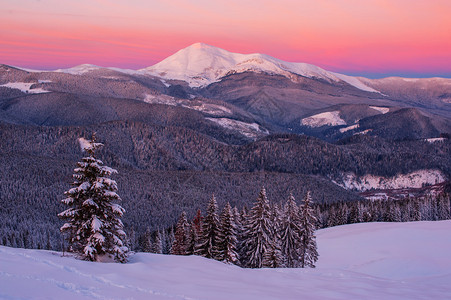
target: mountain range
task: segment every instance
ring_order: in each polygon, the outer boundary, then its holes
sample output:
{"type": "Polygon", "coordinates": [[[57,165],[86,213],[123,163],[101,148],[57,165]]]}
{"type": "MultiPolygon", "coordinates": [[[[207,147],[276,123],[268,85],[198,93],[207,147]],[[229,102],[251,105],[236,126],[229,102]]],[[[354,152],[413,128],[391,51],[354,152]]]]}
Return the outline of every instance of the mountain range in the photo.
{"type": "MultiPolygon", "coordinates": [[[[254,140],[270,133],[279,132],[302,133],[316,136],[331,141],[355,134],[365,134],[393,138],[433,138],[451,131],[451,79],[441,78],[416,79],[400,78],[369,79],[330,72],[316,66],[304,63],[290,63],[262,54],[238,54],[197,42],[152,66],[139,70],[130,70],[84,65],[53,71],[24,70],[4,65],[0,66],[0,120],[22,124],[49,125],[77,125],[89,122],[100,123],[105,121],[146,118],[145,114],[137,115],[141,111],[122,114],[123,109],[114,112],[114,106],[122,100],[170,105],[200,112],[208,123],[219,126],[248,140],[254,140]],[[69,115],[65,113],[72,106],[77,107],[80,113],[69,115]],[[398,130],[405,127],[412,130],[398,130]]],[[[126,106],[140,106],[140,103],[127,104],[126,106]]]]}
{"type": "Polygon", "coordinates": [[[228,201],[239,208],[253,201],[262,185],[267,187],[269,197],[280,203],[292,192],[299,201],[309,189],[317,202],[351,201],[363,198],[361,193],[351,187],[387,188],[372,182],[395,182],[390,186],[402,188],[440,183],[451,177],[451,79],[441,78],[416,79],[400,78],[369,79],[330,72],[311,64],[286,62],[263,54],[238,54],[197,42],[152,66],[137,71],[86,65],[52,71],[29,70],[7,65],[0,65],[0,189],[0,205],[8,208],[0,212],[0,219],[18,221],[5,223],[0,229],[11,232],[19,224],[39,223],[42,228],[26,227],[29,232],[50,232],[52,243],[58,245],[57,214],[62,193],[70,186],[72,169],[81,156],[77,141],[80,137],[89,138],[93,131],[106,146],[100,155],[104,163],[120,170],[118,182],[126,211],[125,224],[140,233],[147,229],[172,225],[183,209],[192,217],[196,209],[204,207],[213,192],[221,205],[228,201]],[[403,181],[401,185],[396,185],[400,177],[403,181]]]}

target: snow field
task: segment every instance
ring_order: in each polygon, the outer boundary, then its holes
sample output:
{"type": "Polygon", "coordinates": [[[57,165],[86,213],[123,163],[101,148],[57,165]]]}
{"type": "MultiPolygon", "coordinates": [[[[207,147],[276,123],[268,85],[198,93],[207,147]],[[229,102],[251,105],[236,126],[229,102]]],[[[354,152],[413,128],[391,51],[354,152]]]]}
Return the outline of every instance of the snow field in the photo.
{"type": "Polygon", "coordinates": [[[14,82],[10,82],[0,86],[1,87],[5,87],[13,89],[17,89],[23,92],[33,94],[43,93],[47,93],[50,92],[41,88],[37,88],[31,89],[31,86],[37,83],[14,82]]]}
{"type": "Polygon", "coordinates": [[[345,121],[339,116],[339,111],[329,111],[331,112],[326,112],[310,116],[311,117],[303,118],[301,121],[301,125],[312,127],[319,127],[327,125],[330,126],[347,125],[345,121]]]}
{"type": "Polygon", "coordinates": [[[317,231],[317,240],[320,257],[316,269],[245,269],[196,256],[173,256],[139,253],[133,256],[128,264],[96,263],[76,260],[71,257],[61,257],[61,253],[39,250],[16,249],[0,246],[0,299],[219,299],[403,299],[451,299],[451,221],[446,221],[399,223],[366,223],[340,226],[317,231]]]}
{"type": "Polygon", "coordinates": [[[388,178],[369,174],[359,177],[352,173],[345,174],[343,177],[343,182],[337,182],[338,185],[346,189],[361,191],[361,192],[373,189],[388,189],[413,188],[420,188],[425,184],[431,185],[443,182],[446,180],[446,176],[439,170],[419,170],[406,174],[402,174],[388,178]]]}

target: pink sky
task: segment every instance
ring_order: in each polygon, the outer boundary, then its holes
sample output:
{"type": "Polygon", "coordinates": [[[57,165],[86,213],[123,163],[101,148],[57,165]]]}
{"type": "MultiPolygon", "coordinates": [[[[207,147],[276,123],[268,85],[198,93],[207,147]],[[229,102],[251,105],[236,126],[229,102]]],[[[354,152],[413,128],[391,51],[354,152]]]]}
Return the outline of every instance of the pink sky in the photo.
{"type": "Polygon", "coordinates": [[[287,61],[311,63],[333,71],[372,76],[398,75],[451,77],[451,0],[280,0],[276,1],[262,0],[84,0],[71,1],[59,0],[5,0],[0,6],[0,63],[38,69],[52,69],[69,67],[84,63],[135,69],[150,66],[181,49],[196,42],[202,42],[234,52],[245,53],[264,53],[287,61]]]}

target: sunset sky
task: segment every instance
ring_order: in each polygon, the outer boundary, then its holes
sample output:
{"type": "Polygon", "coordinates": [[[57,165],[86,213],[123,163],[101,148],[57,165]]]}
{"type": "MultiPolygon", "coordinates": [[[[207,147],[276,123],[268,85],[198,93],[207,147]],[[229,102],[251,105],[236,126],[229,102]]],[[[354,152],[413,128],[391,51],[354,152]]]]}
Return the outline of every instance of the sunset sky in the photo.
{"type": "Polygon", "coordinates": [[[447,0],[277,0],[130,0],[126,1],[100,0],[2,0],[0,7],[0,63],[38,69],[53,69],[70,67],[84,63],[134,69],[147,67],[156,63],[179,50],[196,42],[201,42],[239,53],[264,53],[287,61],[311,63],[329,70],[347,74],[374,77],[397,75],[412,77],[425,77],[434,76],[451,77],[451,1],[447,0]]]}

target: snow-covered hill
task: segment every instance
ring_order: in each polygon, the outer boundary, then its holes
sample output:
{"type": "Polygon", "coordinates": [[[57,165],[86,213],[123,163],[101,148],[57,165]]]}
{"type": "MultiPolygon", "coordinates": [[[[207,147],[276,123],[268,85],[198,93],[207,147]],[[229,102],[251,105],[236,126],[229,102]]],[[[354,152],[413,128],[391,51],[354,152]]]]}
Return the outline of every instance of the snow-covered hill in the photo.
{"type": "Polygon", "coordinates": [[[291,79],[293,73],[306,77],[322,79],[331,82],[338,82],[343,81],[359,89],[370,92],[379,92],[368,86],[357,78],[327,71],[311,64],[286,62],[264,54],[244,54],[234,53],[215,47],[201,43],[196,43],[179,51],[173,55],[158,63],[150,67],[141,70],[139,71],[168,79],[184,80],[194,87],[206,86],[229,74],[240,73],[247,71],[260,72],[282,75],[291,79]]]}
{"type": "Polygon", "coordinates": [[[57,72],[66,73],[70,74],[75,75],[80,75],[93,71],[98,70],[103,68],[101,67],[90,64],[82,64],[77,66],[65,69],[59,69],[54,71],[57,72]]]}
{"type": "Polygon", "coordinates": [[[38,250],[29,250],[0,247],[0,299],[216,299],[259,299],[447,299],[451,298],[451,256],[451,220],[432,222],[392,223],[371,223],[347,225],[316,231],[320,258],[316,269],[245,269],[198,257],[169,256],[139,253],[133,256],[128,264],[96,263],[75,260],[70,257],[61,257],[61,253],[38,250]]]}

